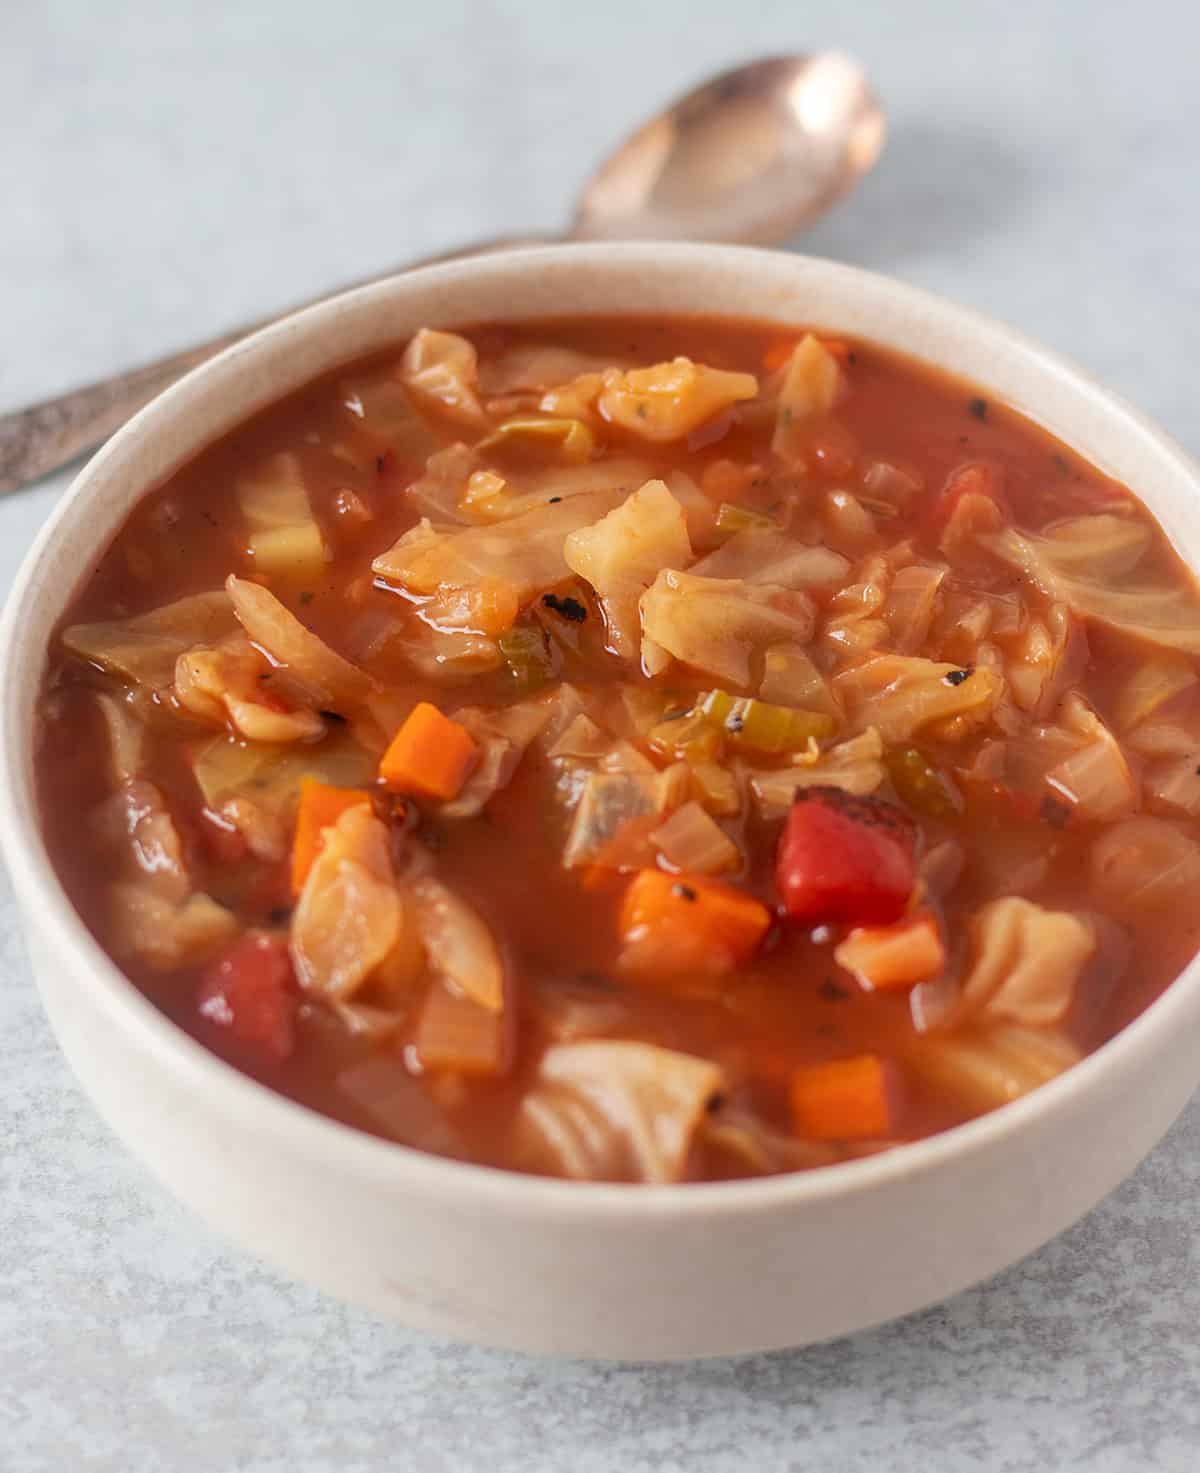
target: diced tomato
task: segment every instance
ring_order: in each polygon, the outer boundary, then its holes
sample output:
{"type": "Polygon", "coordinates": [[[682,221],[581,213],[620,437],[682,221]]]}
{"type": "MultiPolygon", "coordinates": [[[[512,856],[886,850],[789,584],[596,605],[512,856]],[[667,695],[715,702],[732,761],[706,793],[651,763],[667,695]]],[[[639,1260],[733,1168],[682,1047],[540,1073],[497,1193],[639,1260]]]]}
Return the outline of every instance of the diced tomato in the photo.
{"type": "Polygon", "coordinates": [[[238,1042],[278,1062],[288,1058],[295,1048],[296,989],[286,943],[282,938],[248,932],[211,966],[203,976],[197,999],[198,1012],[211,1023],[226,1030],[238,1042]]]}
{"type": "Polygon", "coordinates": [[[820,786],[800,790],[790,812],[777,854],[776,880],[785,911],[792,920],[815,924],[842,922],[857,926],[889,924],[904,914],[916,882],[916,828],[911,818],[896,805],[874,797],[855,797],[837,788],[820,786]]]}

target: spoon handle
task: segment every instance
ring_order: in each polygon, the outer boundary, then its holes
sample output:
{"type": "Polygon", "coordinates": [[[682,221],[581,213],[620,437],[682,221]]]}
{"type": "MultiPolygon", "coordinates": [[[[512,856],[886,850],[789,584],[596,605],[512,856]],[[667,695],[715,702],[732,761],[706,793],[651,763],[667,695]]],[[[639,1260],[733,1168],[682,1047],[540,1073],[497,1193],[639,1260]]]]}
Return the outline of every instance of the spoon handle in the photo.
{"type": "MultiPolygon", "coordinates": [[[[255,331],[289,315],[300,308],[293,308],[145,365],[81,387],[61,396],[0,416],[0,495],[15,491],[97,447],[140,409],[190,370],[255,331]]],[[[396,273],[459,258],[547,242],[547,237],[510,237],[480,242],[409,263],[395,270],[352,284],[361,287],[396,273]]],[[[308,307],[339,293],[330,291],[303,304],[308,307]]]]}

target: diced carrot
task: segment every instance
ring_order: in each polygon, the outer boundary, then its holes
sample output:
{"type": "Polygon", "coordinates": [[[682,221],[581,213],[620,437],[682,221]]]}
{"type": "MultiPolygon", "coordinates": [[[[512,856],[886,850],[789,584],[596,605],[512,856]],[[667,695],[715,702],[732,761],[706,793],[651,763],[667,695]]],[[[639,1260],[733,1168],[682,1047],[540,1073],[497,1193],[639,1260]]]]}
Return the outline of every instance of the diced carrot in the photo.
{"type": "Polygon", "coordinates": [[[793,1076],[791,1086],[791,1106],[794,1128],[800,1136],[817,1140],[851,1140],[884,1136],[893,1129],[895,1081],[888,1065],[876,1055],[866,1054],[800,1069],[793,1076]]]}
{"type": "Polygon", "coordinates": [[[619,923],[624,944],[621,967],[636,973],[725,972],[748,961],[762,941],[772,921],[767,906],[737,888],[713,880],[667,874],[654,868],[639,871],[623,898],[619,923]]]}
{"type": "Polygon", "coordinates": [[[936,918],[930,910],[922,910],[890,926],[856,928],[835,948],[834,957],[839,965],[854,975],[862,985],[872,990],[904,989],[920,982],[932,980],[941,974],[945,965],[945,950],[936,918]]]}
{"type": "Polygon", "coordinates": [[[371,802],[370,793],[360,789],[342,789],[327,785],[314,778],[306,777],[301,780],[300,796],[292,854],[291,881],[293,895],[299,895],[314,861],[324,844],[324,831],[335,824],[348,809],[371,802]]]}
{"type": "Polygon", "coordinates": [[[380,763],[379,774],[384,784],[392,790],[438,800],[450,800],[459,793],[477,759],[479,749],[465,727],[447,717],[432,703],[421,702],[413,710],[393,738],[380,763]]]}

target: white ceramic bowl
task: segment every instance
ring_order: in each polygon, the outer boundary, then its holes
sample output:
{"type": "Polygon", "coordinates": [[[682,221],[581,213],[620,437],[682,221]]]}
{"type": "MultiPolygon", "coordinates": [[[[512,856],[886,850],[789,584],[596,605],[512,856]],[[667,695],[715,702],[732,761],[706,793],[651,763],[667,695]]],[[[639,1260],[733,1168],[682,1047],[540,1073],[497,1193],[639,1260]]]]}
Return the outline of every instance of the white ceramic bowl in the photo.
{"type": "Polygon", "coordinates": [[[22,566],[0,630],[0,837],[25,920],[35,974],[64,1052],[107,1121],[172,1191],[249,1250],[323,1288],[432,1331],[527,1350],[622,1358],[688,1358],[794,1345],[858,1329],[931,1303],[998,1271],[1067,1227],[1121,1180],[1162,1135],[1200,1080],[1200,965],[1193,964],[1143,1016],[1107,1045],[1037,1093],[965,1126],[873,1158],[801,1174],[747,1182],[663,1187],[569,1184],[454,1163],[383,1142],[311,1113],[238,1074],[173,1025],[139,994],[96,945],[61,890],[42,841],[33,794],[34,707],[49,636],[79,584],[142,493],[246,416],[336,364],[403,339],[419,326],[613,312],[739,315],[862,335],[957,373],[1027,415],[1135,490],[1194,567],[1200,567],[1199,471],[1158,429],[1061,360],[1005,328],[892,280],[814,259],[728,248],[643,244],[556,248],[447,264],[356,291],[270,328],[193,373],[147,408],[84,468],[22,566]]]}

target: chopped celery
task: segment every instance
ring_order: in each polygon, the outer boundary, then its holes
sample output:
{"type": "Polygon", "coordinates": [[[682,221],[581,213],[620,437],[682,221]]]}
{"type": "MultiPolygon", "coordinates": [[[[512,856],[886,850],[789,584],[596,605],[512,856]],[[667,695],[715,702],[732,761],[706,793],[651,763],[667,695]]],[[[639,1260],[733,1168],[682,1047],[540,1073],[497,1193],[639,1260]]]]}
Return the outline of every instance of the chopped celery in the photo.
{"type": "Polygon", "coordinates": [[[499,637],[497,644],[513,681],[522,689],[533,690],[547,683],[555,674],[555,661],[545,633],[540,627],[514,626],[499,637]]]}
{"type": "Polygon", "coordinates": [[[563,460],[578,464],[588,461],[594,449],[594,436],[586,424],[575,418],[553,418],[517,417],[505,421],[480,443],[478,448],[484,452],[495,449],[529,452],[541,452],[557,450],[563,460]]]}
{"type": "Polygon", "coordinates": [[[938,819],[954,819],[962,813],[963,801],[951,778],[930,762],[920,750],[914,747],[889,749],[885,758],[885,765],[897,794],[908,807],[921,814],[938,819]]]}
{"type": "Polygon", "coordinates": [[[804,750],[811,740],[828,738],[835,730],[835,720],[827,713],[794,709],[747,697],[735,697],[722,690],[714,690],[705,695],[696,708],[711,725],[719,729],[733,747],[777,755],[804,750]]]}
{"type": "Polygon", "coordinates": [[[690,710],[672,719],[665,719],[650,729],[646,739],[652,750],[664,756],[693,761],[717,761],[722,754],[723,744],[720,732],[698,710],[690,710]]]}
{"type": "Polygon", "coordinates": [[[717,531],[724,535],[730,535],[747,530],[778,530],[778,524],[767,515],[736,504],[726,502],[721,504],[718,510],[715,523],[717,531]]]}

